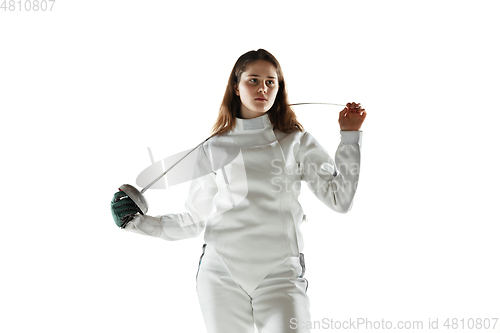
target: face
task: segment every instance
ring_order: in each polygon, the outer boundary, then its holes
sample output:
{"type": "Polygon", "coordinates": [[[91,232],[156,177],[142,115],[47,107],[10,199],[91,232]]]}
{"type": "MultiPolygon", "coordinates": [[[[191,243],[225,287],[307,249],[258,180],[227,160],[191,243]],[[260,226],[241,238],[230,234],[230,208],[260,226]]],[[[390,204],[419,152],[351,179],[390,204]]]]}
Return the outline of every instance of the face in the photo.
{"type": "Polygon", "coordinates": [[[235,88],[236,95],[240,96],[241,102],[241,117],[247,119],[261,116],[273,106],[279,88],[277,72],[275,67],[270,62],[263,60],[257,60],[246,66],[246,71],[242,73],[239,84],[235,88]]]}

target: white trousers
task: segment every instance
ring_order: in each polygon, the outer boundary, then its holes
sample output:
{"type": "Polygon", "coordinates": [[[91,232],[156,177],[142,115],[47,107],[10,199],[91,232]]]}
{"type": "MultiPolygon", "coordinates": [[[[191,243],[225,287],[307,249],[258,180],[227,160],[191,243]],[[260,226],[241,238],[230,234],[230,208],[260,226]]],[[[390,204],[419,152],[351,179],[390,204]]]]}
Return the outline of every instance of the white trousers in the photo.
{"type": "Polygon", "coordinates": [[[310,333],[310,329],[299,329],[299,325],[293,324],[310,320],[309,299],[306,293],[308,282],[302,277],[305,267],[299,257],[288,257],[266,276],[256,289],[249,294],[238,284],[234,281],[222,260],[214,250],[205,244],[203,247],[204,251],[200,259],[198,273],[196,279],[199,302],[208,333],[254,333],[254,324],[259,333],[310,333]]]}

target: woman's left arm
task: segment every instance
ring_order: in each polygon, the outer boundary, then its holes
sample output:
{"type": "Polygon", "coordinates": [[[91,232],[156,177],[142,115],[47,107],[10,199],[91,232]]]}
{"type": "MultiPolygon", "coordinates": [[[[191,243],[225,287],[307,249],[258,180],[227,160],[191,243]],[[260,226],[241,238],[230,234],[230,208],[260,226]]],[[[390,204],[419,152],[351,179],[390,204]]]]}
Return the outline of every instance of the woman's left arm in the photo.
{"type": "Polygon", "coordinates": [[[351,208],[358,183],[360,168],[360,154],[362,138],[362,133],[359,129],[366,116],[364,109],[356,108],[357,104],[353,103],[348,103],[347,108],[341,111],[339,117],[339,122],[341,129],[341,141],[335,155],[335,161],[333,161],[329,154],[316,140],[312,135],[306,132],[301,141],[301,147],[297,156],[299,163],[302,163],[304,167],[302,180],[306,182],[311,191],[324,203],[333,210],[342,213],[347,213],[351,208]]]}

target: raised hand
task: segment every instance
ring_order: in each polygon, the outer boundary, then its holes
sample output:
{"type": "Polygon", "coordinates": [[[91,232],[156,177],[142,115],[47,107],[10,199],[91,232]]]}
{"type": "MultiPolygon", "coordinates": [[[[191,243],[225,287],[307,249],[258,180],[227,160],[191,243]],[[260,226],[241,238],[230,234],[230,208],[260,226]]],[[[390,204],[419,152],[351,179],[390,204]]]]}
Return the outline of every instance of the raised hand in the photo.
{"type": "Polygon", "coordinates": [[[359,103],[351,102],[353,103],[347,103],[345,108],[339,113],[339,123],[341,131],[359,131],[366,117],[366,113],[365,109],[361,107],[359,103]]]}

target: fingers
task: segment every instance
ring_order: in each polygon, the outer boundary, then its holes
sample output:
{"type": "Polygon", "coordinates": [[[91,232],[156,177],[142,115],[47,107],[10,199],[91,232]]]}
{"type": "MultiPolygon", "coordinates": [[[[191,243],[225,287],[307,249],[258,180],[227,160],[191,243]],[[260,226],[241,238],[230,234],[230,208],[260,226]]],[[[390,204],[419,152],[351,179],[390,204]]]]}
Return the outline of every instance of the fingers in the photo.
{"type": "Polygon", "coordinates": [[[351,113],[355,114],[364,115],[366,111],[365,110],[365,109],[361,107],[360,103],[357,103],[353,102],[351,103],[347,103],[346,105],[346,109],[343,109],[348,111],[351,113]]]}
{"type": "Polygon", "coordinates": [[[352,110],[359,111],[357,110],[361,109],[360,103],[357,103],[353,102],[351,103],[347,103],[346,105],[347,109],[352,110]]]}
{"type": "Polygon", "coordinates": [[[367,114],[364,108],[361,107],[360,103],[351,102],[353,103],[347,103],[345,108],[339,113],[339,122],[341,130],[355,130],[359,131],[365,119],[367,114]]]}
{"type": "Polygon", "coordinates": [[[124,197],[128,195],[124,192],[120,190],[121,191],[116,192],[113,197],[112,202],[117,202],[119,201],[124,197]]]}
{"type": "Polygon", "coordinates": [[[355,116],[353,117],[359,116],[366,117],[366,113],[365,109],[361,107],[360,103],[350,102],[352,103],[347,103],[345,108],[339,113],[339,119],[342,117],[350,117],[355,116]]]}

